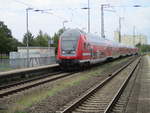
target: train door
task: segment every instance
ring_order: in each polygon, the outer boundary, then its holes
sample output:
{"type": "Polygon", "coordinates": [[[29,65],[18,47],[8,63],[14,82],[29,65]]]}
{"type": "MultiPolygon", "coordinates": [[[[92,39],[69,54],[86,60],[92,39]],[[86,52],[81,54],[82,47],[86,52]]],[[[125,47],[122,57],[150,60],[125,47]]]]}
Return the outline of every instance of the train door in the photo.
{"type": "Polygon", "coordinates": [[[95,58],[94,57],[94,52],[93,48],[90,48],[91,59],[95,58]]]}

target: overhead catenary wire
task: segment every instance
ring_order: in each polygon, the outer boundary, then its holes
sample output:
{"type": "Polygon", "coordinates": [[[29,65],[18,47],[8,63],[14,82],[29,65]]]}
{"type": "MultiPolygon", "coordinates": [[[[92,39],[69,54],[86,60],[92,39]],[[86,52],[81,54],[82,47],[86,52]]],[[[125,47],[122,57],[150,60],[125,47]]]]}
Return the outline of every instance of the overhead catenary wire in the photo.
{"type": "Polygon", "coordinates": [[[11,0],[13,1],[23,5],[29,7],[33,6],[32,5],[18,0],[11,0]]]}

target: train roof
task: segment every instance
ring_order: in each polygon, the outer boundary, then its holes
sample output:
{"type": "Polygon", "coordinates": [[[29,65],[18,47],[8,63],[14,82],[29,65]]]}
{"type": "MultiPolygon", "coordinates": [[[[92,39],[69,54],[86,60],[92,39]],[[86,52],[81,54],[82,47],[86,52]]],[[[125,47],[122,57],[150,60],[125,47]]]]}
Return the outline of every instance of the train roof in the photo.
{"type": "Polygon", "coordinates": [[[115,42],[107,39],[105,38],[103,38],[98,35],[93,34],[91,33],[87,33],[77,28],[75,29],[67,29],[61,36],[61,37],[64,36],[72,35],[73,34],[77,36],[84,35],[86,36],[88,42],[89,41],[91,43],[104,45],[107,46],[117,47],[128,48],[136,48],[133,46],[128,46],[124,44],[115,42]]]}
{"type": "Polygon", "coordinates": [[[129,48],[135,48],[137,47],[127,45],[120,43],[109,40],[105,38],[103,38],[97,35],[91,33],[87,33],[86,35],[89,41],[95,43],[99,44],[108,45],[112,47],[116,47],[129,48]]]}
{"type": "Polygon", "coordinates": [[[87,40],[91,42],[92,43],[99,44],[107,46],[108,45],[113,47],[116,46],[114,47],[118,47],[121,45],[118,43],[116,43],[105,38],[100,37],[100,36],[89,33],[87,33],[86,36],[87,36],[87,40]]]}

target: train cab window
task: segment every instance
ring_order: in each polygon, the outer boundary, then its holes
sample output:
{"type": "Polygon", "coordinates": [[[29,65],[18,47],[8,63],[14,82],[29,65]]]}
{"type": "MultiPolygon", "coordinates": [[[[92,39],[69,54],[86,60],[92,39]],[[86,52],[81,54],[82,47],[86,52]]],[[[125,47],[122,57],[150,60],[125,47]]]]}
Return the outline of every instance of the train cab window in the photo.
{"type": "Polygon", "coordinates": [[[90,44],[86,42],[84,42],[83,47],[84,50],[89,50],[90,48],[90,44]]]}
{"type": "Polygon", "coordinates": [[[88,42],[87,47],[87,49],[90,50],[90,44],[88,42]]]}
{"type": "Polygon", "coordinates": [[[75,30],[69,30],[64,32],[61,36],[61,45],[63,50],[76,50],[79,37],[80,37],[80,32],[79,31],[74,29],[75,30]]]}
{"type": "Polygon", "coordinates": [[[112,51],[112,47],[108,47],[108,50],[111,51],[112,51]]]}

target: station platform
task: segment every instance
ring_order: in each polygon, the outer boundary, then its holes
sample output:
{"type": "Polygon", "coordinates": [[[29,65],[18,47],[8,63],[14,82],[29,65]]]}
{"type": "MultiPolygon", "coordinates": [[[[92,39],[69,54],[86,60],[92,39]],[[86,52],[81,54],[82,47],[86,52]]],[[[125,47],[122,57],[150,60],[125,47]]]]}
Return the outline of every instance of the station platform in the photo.
{"type": "Polygon", "coordinates": [[[146,55],[147,56],[144,56],[142,60],[143,60],[143,62],[136,79],[132,92],[129,98],[129,101],[126,108],[125,113],[150,113],[150,56],[146,55]]]}
{"type": "Polygon", "coordinates": [[[27,72],[40,70],[54,67],[58,66],[58,64],[53,64],[49,65],[41,66],[26,68],[16,69],[8,71],[2,72],[0,72],[0,77],[14,74],[27,72]]]}

